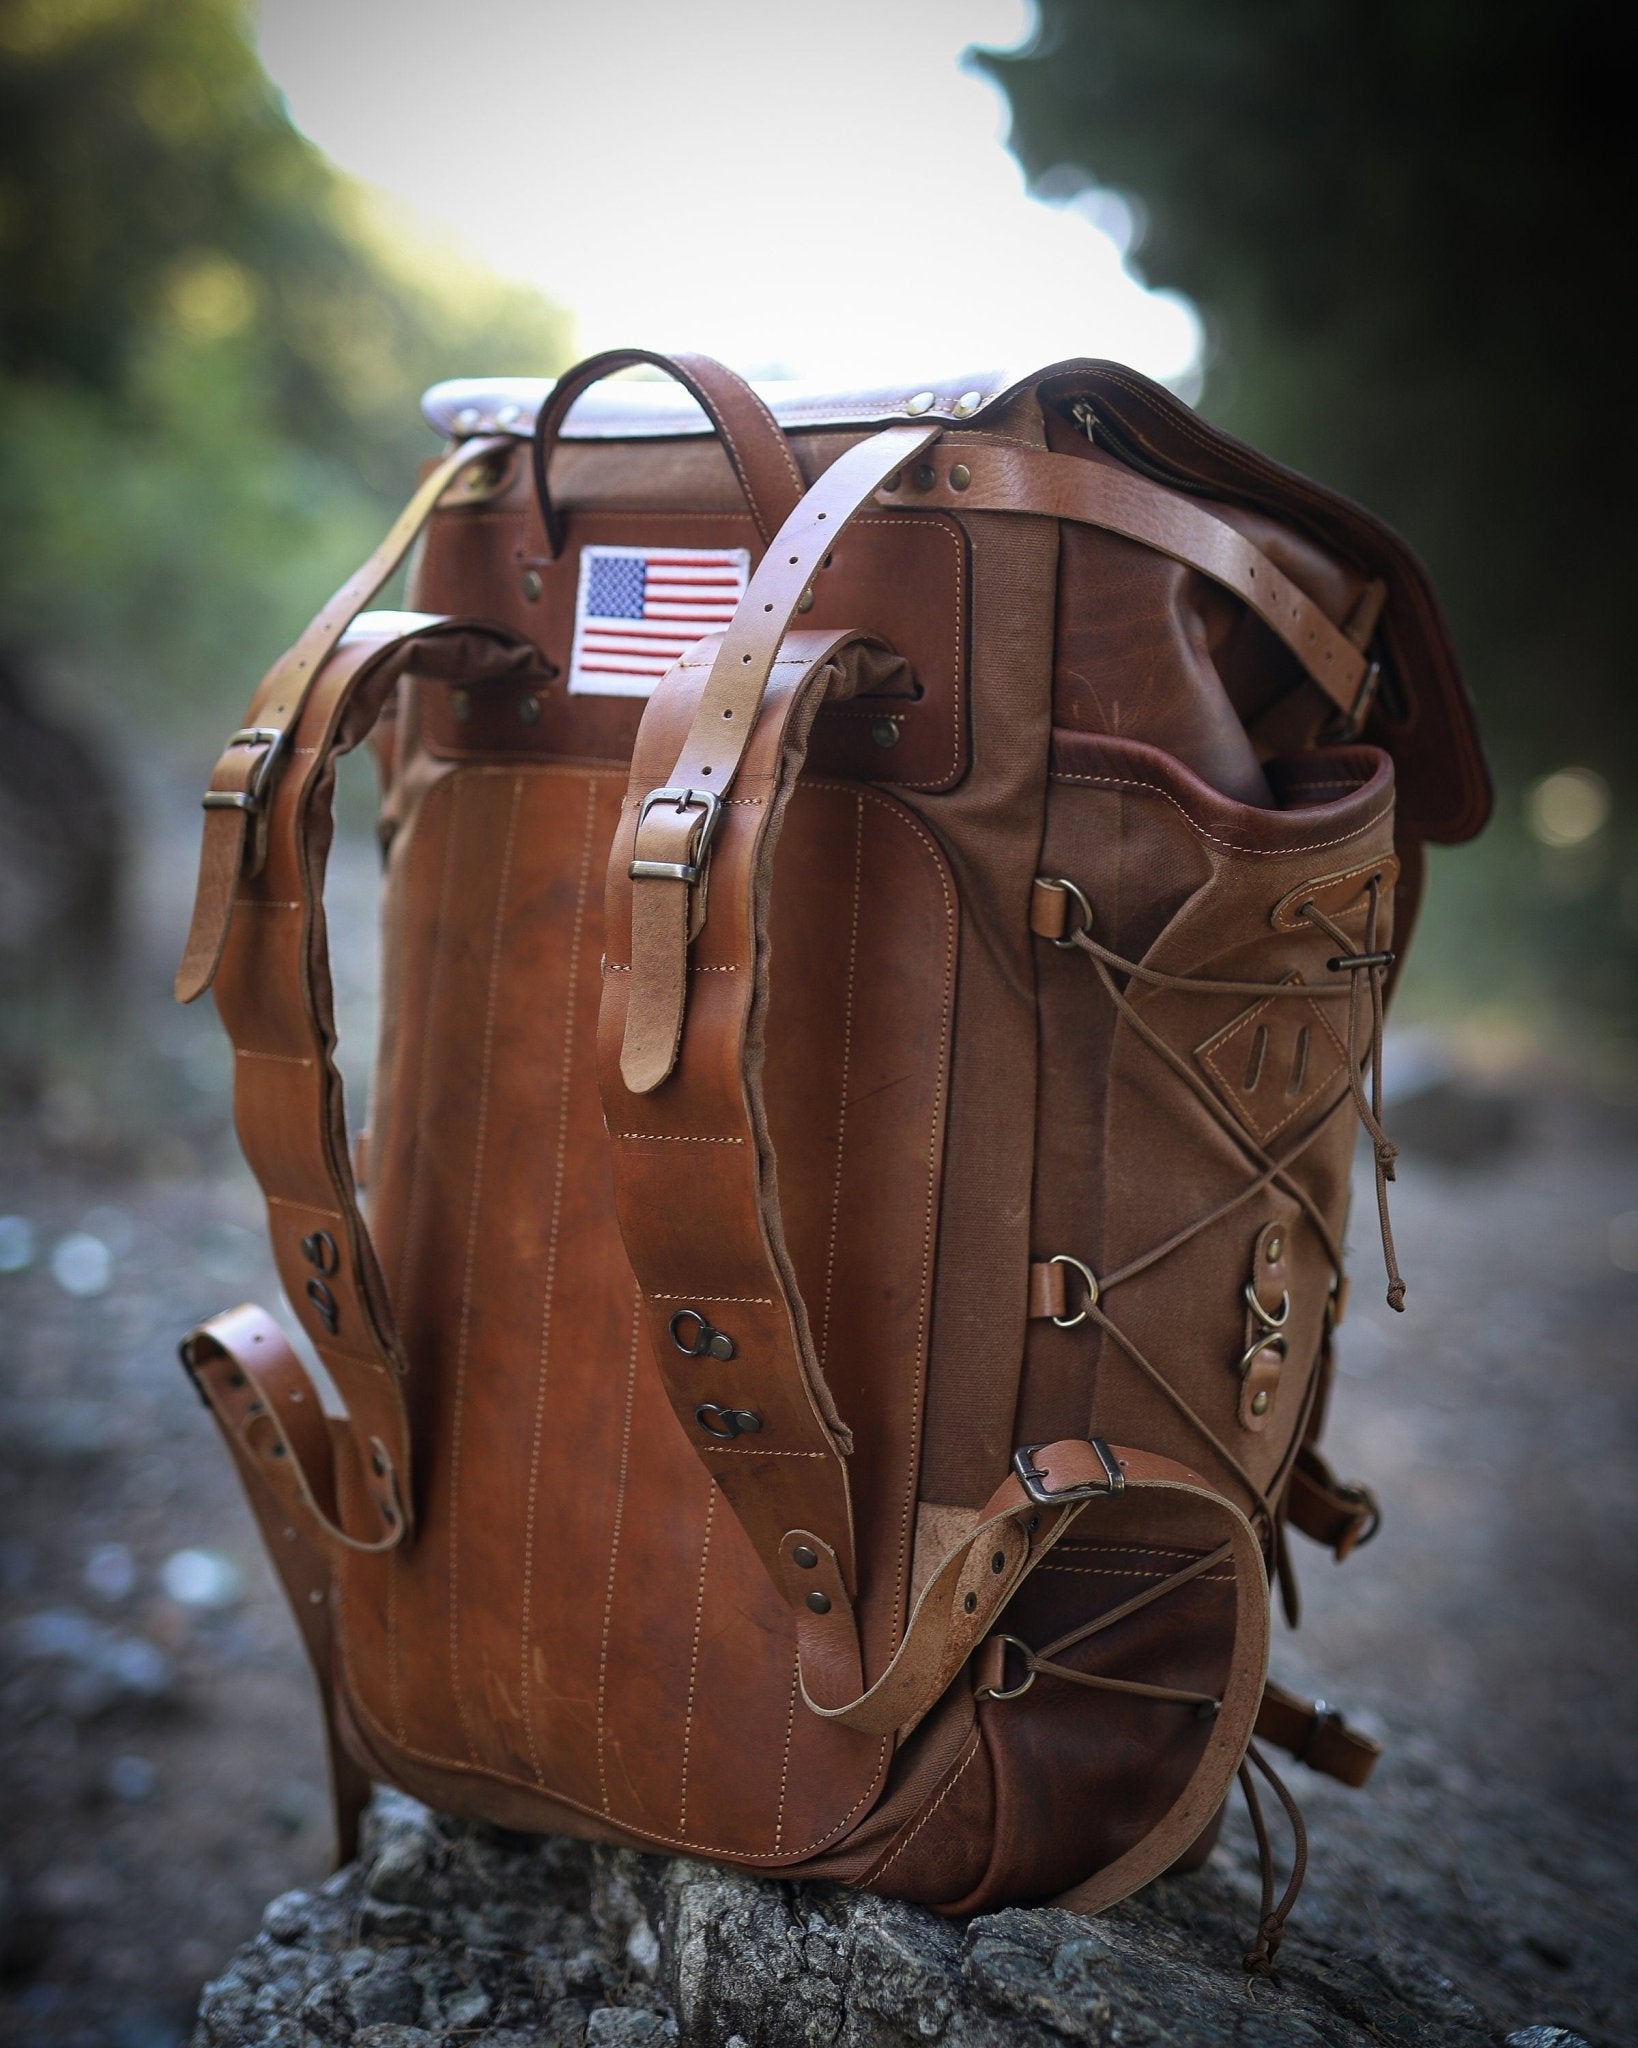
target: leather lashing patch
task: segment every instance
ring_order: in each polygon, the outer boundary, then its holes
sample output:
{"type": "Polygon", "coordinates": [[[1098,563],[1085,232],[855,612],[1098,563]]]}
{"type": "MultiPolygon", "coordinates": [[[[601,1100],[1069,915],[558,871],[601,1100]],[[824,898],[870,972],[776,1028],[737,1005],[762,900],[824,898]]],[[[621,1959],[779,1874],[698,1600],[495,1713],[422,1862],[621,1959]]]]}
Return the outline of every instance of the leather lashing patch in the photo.
{"type": "MultiPolygon", "coordinates": [[[[1312,999],[1264,998],[1247,1008],[1196,1049],[1196,1056],[1254,1139],[1265,1143],[1329,1097],[1346,1075],[1347,1053],[1322,1003],[1312,999]]],[[[1288,982],[1300,982],[1301,976],[1291,975],[1288,982]]]]}

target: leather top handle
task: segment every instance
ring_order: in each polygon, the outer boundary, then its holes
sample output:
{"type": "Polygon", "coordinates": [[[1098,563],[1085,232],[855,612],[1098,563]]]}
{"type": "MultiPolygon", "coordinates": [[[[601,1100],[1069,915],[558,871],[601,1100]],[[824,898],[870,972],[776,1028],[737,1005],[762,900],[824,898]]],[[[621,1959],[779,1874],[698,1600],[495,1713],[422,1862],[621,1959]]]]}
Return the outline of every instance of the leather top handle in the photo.
{"type": "Polygon", "coordinates": [[[559,378],[539,411],[533,442],[533,470],[547,558],[554,561],[564,549],[565,516],[549,495],[550,459],[572,405],[593,384],[626,368],[644,363],[663,370],[693,396],[704,410],[734,469],[764,546],[772,540],[802,497],[806,487],[785,436],[767,406],[747,382],[715,359],[695,353],[671,354],[628,347],[592,355],[559,378]]]}

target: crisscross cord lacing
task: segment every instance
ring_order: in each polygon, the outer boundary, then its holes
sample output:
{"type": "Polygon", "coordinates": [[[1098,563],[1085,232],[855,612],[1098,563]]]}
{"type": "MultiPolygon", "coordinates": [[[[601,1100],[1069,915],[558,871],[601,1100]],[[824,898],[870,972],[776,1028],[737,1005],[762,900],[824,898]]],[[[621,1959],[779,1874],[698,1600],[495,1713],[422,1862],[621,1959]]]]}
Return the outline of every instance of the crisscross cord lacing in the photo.
{"type": "MultiPolygon", "coordinates": [[[[1174,975],[1126,959],[1095,939],[1084,924],[1058,942],[1084,953],[1122,1020],[1173,1071],[1208,1112],[1213,1125],[1258,1171],[1240,1190],[1117,1270],[1100,1276],[1084,1310],[1246,1488],[1276,1545],[1280,1526],[1267,1491],[1102,1305],[1112,1288],[1159,1263],[1268,1186],[1277,1185],[1296,1202],[1324,1244],[1335,1280],[1342,1279],[1342,1249],[1315,1201],[1290,1169],[1330,1123],[1337,1103],[1277,1159],[1254,1140],[1181,1056],[1151,1028],[1114,977],[1118,974],[1168,992],[1349,1002],[1346,1056],[1350,1101],[1373,1146],[1378,1212],[1390,1306],[1402,1310],[1405,1292],[1392,1237],[1385,1183],[1394,1177],[1395,1150],[1381,1122],[1381,1072],[1385,974],[1392,957],[1378,950],[1382,876],[1369,877],[1363,945],[1357,952],[1348,933],[1310,899],[1299,906],[1297,914],[1339,947],[1327,970],[1347,980],[1327,983],[1265,982],[1174,975]],[[1362,976],[1369,986],[1369,1038],[1361,1046],[1362,976]],[[1368,1097],[1361,1072],[1368,1056],[1372,1086],[1368,1097]]],[[[1262,1893],[1257,1940],[1243,1961],[1248,1972],[1269,1972],[1306,1870],[1306,1833],[1296,1801],[1254,1747],[1247,1756],[1274,1789],[1292,1825],[1294,1847],[1292,1872],[1280,1900],[1274,1901],[1274,1858],[1250,1766],[1242,1761],[1238,1774],[1258,1848],[1262,1893]]],[[[1028,1671],[1088,1687],[1212,1710],[1219,1704],[1209,1695],[1078,1671],[1058,1661],[1066,1651],[1195,1578],[1229,1555],[1225,1546],[1038,1651],[1019,1644],[1028,1671]]],[[[1066,914],[1082,893],[1069,887],[1066,914]]]]}

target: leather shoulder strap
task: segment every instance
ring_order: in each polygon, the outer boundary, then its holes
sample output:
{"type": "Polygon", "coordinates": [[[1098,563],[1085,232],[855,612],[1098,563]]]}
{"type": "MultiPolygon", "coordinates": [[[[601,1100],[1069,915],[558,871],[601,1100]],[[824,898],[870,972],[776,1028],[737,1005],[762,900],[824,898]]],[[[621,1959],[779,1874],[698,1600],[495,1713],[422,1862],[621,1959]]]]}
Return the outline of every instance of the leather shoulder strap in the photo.
{"type": "Polygon", "coordinates": [[[1367,656],[1256,545],[1193,498],[1122,470],[1069,456],[989,440],[981,444],[945,443],[879,493],[880,502],[899,508],[1023,513],[1092,525],[1142,544],[1184,563],[1236,595],[1276,634],[1349,722],[1363,714],[1373,676],[1367,656]]]}

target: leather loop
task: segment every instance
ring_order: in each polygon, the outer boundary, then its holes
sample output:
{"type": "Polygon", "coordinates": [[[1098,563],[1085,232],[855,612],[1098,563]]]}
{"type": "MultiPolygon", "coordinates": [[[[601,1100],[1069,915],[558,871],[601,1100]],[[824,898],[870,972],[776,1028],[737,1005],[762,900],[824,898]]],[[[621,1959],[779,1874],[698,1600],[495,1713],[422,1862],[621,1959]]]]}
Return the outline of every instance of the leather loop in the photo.
{"type": "Polygon", "coordinates": [[[1146,545],[1192,568],[1234,593],[1278,636],[1340,712],[1352,719],[1371,668],[1365,655],[1255,544],[1194,500],[1130,472],[1084,459],[994,441],[981,444],[946,444],[929,457],[932,483],[902,481],[877,493],[880,502],[902,509],[1024,513],[1087,524],[1146,545]],[[958,465],[969,480],[957,486],[951,476],[958,465]]]}
{"type": "Polygon", "coordinates": [[[586,359],[559,378],[538,411],[533,438],[533,468],[547,560],[555,560],[563,550],[566,530],[563,512],[550,496],[549,473],[552,453],[573,403],[595,383],[625,368],[646,364],[663,370],[690,393],[703,408],[727,454],[764,544],[777,532],[803,494],[804,482],[782,430],[758,394],[738,375],[710,357],[691,353],[671,355],[637,348],[611,350],[586,359]]]}
{"type": "Polygon", "coordinates": [[[502,454],[511,445],[505,436],[464,442],[430,471],[380,544],[326,604],[257,685],[241,729],[219,758],[208,785],[199,874],[189,932],[173,989],[178,1002],[191,1003],[211,985],[225,945],[240,873],[258,874],[267,856],[268,795],[273,777],[287,769],[295,726],[308,691],[354,620],[400,565],[451,483],[473,463],[502,454]],[[244,736],[256,731],[279,735],[258,745],[248,743],[244,736]]]}
{"type": "Polygon", "coordinates": [[[1312,1540],[1332,1550],[1339,1564],[1375,1534],[1381,1517],[1377,1502],[1367,1488],[1339,1481],[1321,1454],[1309,1443],[1299,1450],[1284,1500],[1285,1516],[1290,1525],[1312,1540]]]}

